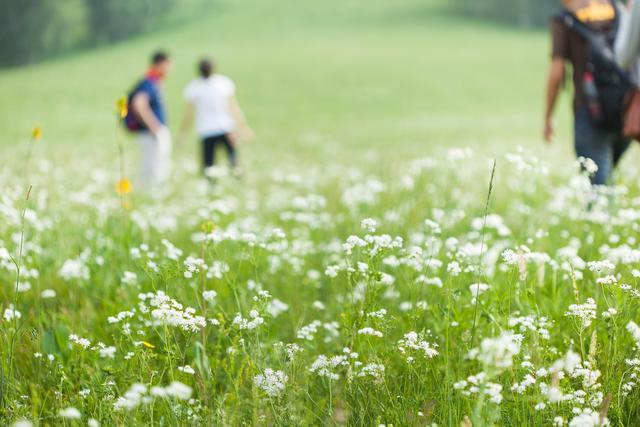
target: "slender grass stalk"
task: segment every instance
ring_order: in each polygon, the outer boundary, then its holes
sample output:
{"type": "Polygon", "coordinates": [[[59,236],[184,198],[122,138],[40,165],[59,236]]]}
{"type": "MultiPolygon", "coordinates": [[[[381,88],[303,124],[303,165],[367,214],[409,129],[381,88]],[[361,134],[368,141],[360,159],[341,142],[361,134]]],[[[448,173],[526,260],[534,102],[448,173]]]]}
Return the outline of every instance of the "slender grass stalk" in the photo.
{"type": "MultiPolygon", "coordinates": [[[[4,406],[6,391],[6,385],[11,380],[13,373],[13,367],[15,344],[19,328],[18,319],[16,312],[18,308],[19,290],[21,279],[24,245],[26,230],[26,226],[25,217],[33,185],[29,183],[24,201],[24,206],[21,213],[20,220],[20,237],[18,254],[17,259],[11,257],[11,261],[13,262],[16,269],[16,277],[13,295],[13,300],[12,304],[14,312],[13,319],[13,329],[9,338],[7,361],[7,373],[5,378],[4,371],[0,365],[0,406],[4,406]]],[[[42,132],[39,127],[35,127],[28,142],[24,169],[25,179],[29,182],[30,178],[29,171],[33,144],[42,137],[42,132]]]]}
{"type": "MultiPolygon", "coordinates": [[[[25,216],[32,188],[30,184],[24,200],[25,204],[23,208],[21,218],[21,225],[19,249],[17,259],[13,259],[16,270],[16,277],[14,289],[13,304],[14,315],[13,318],[13,329],[9,341],[9,345],[7,369],[8,369],[7,376],[8,380],[11,380],[13,373],[13,367],[15,344],[19,330],[18,317],[15,313],[18,307],[19,293],[19,288],[21,281],[22,264],[26,229],[25,216]]],[[[4,397],[4,392],[2,394],[4,397]]]]}
{"type": "MultiPolygon", "coordinates": [[[[482,258],[484,251],[484,247],[486,224],[489,210],[489,206],[492,193],[496,167],[496,161],[494,158],[491,174],[485,206],[481,236],[481,245],[476,272],[476,286],[480,283],[480,273],[482,265],[482,258]]],[[[475,337],[477,328],[478,306],[480,302],[480,295],[479,288],[477,288],[475,298],[473,322],[471,343],[475,342],[475,337]]]]}

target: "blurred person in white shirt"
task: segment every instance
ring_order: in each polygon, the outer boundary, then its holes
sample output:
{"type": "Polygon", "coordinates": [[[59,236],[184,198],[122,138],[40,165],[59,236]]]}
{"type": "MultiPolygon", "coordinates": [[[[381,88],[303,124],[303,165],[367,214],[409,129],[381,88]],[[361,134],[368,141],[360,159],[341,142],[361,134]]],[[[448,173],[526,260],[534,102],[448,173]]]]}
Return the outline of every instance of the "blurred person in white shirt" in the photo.
{"type": "Polygon", "coordinates": [[[195,119],[196,130],[202,142],[202,160],[204,174],[210,179],[214,176],[212,172],[216,162],[216,150],[220,147],[225,147],[229,164],[232,171],[238,177],[240,173],[238,166],[237,141],[253,139],[253,132],[248,125],[244,114],[235,96],[235,85],[231,79],[223,75],[216,73],[214,63],[208,59],[202,59],[198,66],[199,77],[190,82],[184,90],[184,95],[187,105],[181,128],[181,136],[185,135],[195,119]]]}

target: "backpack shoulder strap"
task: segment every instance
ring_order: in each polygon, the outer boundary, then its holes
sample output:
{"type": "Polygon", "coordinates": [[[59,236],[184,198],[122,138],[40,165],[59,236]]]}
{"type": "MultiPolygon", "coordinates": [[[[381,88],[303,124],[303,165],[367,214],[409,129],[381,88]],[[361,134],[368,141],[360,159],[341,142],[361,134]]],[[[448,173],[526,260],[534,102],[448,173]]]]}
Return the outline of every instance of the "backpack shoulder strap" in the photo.
{"type": "Polygon", "coordinates": [[[577,18],[577,16],[572,12],[566,9],[565,8],[558,16],[562,23],[568,28],[573,30],[579,34],[588,41],[594,40],[596,34],[595,30],[577,18]]]}
{"type": "MultiPolygon", "coordinates": [[[[583,22],[573,13],[565,8],[557,17],[559,19],[569,28],[575,31],[583,37],[588,42],[592,44],[599,57],[615,69],[624,82],[629,83],[630,81],[629,75],[617,64],[613,50],[599,35],[598,31],[594,29],[587,24],[583,22]]],[[[616,13],[616,17],[614,20],[614,25],[617,25],[618,19],[618,13],[616,13]]]]}

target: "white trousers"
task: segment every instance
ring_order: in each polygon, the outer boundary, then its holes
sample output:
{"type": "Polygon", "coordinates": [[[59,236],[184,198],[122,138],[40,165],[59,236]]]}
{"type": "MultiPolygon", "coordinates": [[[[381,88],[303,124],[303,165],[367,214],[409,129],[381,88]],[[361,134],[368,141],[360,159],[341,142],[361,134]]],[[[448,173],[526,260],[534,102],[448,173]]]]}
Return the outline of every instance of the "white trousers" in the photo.
{"type": "Polygon", "coordinates": [[[168,129],[164,128],[155,135],[150,132],[141,132],[139,135],[139,142],[141,150],[141,174],[140,178],[142,187],[151,187],[163,182],[168,178],[171,167],[171,161],[172,143],[170,134],[168,129]]]}

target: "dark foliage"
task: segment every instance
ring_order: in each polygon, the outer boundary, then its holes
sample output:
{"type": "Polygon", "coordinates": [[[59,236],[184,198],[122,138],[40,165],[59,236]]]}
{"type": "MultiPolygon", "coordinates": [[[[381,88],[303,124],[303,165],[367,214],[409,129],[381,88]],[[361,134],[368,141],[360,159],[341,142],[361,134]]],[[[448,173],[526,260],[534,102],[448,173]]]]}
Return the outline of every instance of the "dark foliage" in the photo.
{"type": "Polygon", "coordinates": [[[0,67],[18,65],[35,62],[62,53],[126,39],[134,35],[153,30],[157,26],[170,22],[177,16],[184,18],[186,9],[191,10],[194,17],[204,4],[214,0],[0,0],[0,67]]]}
{"type": "Polygon", "coordinates": [[[525,27],[541,27],[547,25],[551,16],[561,9],[561,0],[454,0],[454,6],[457,11],[477,17],[485,19],[489,19],[509,24],[525,27]]]}

